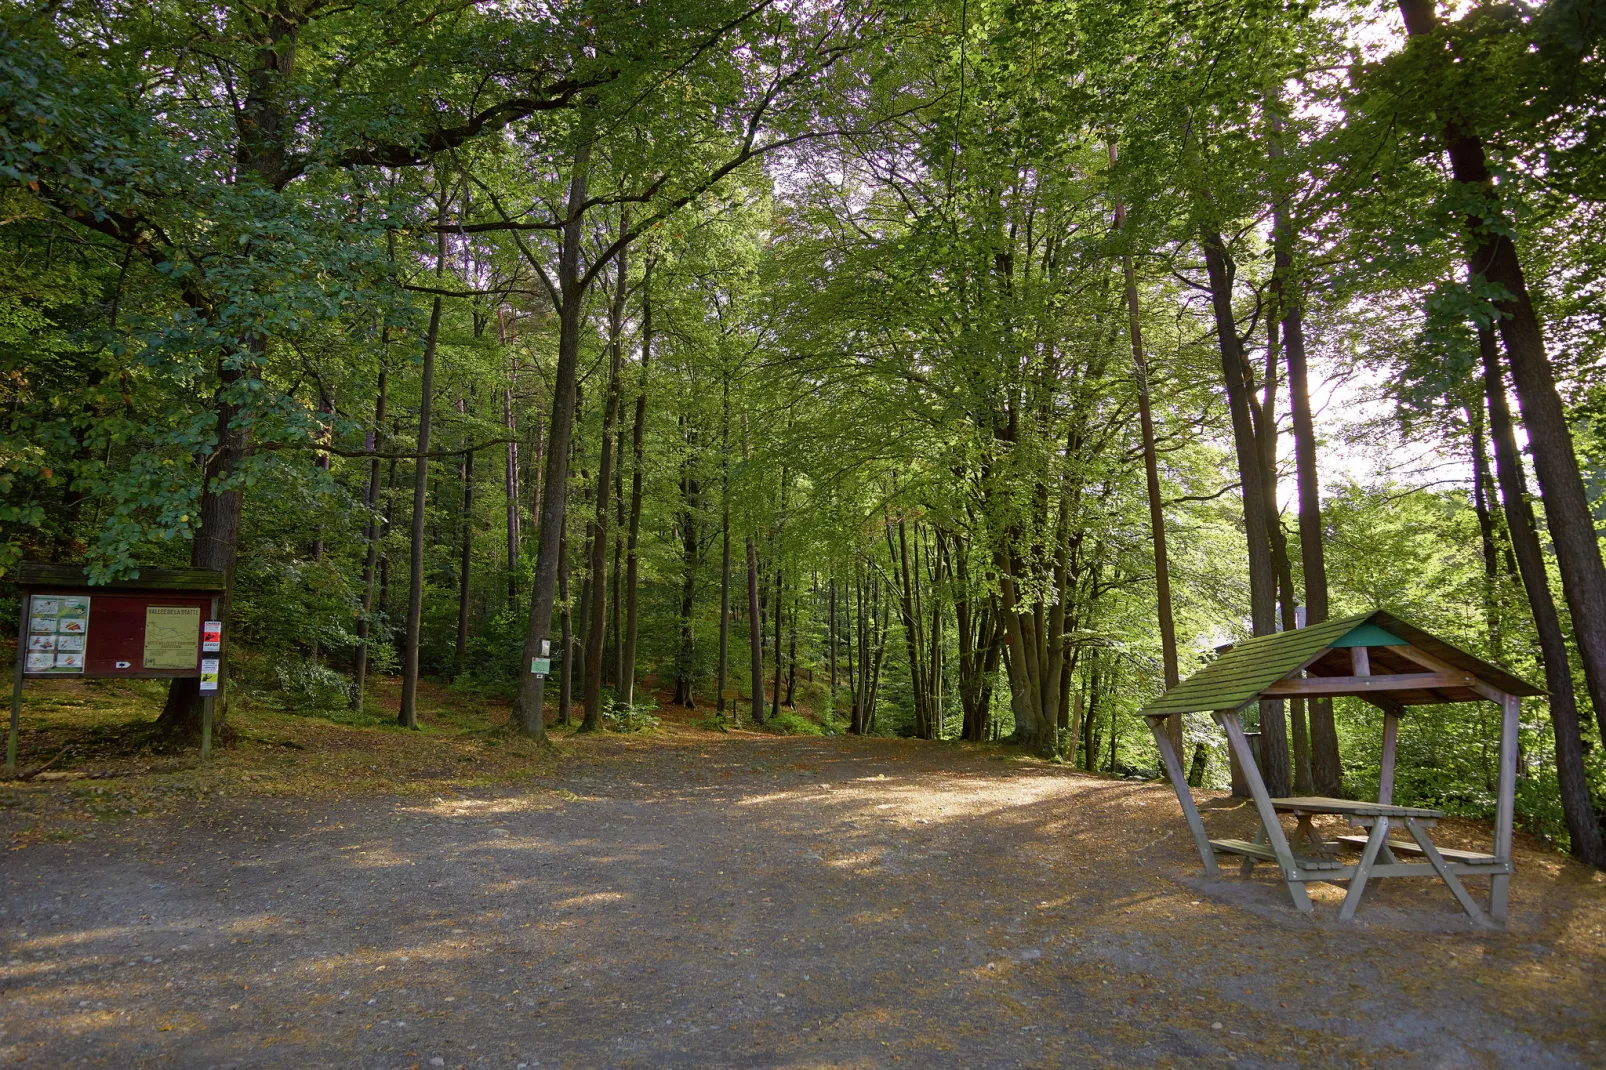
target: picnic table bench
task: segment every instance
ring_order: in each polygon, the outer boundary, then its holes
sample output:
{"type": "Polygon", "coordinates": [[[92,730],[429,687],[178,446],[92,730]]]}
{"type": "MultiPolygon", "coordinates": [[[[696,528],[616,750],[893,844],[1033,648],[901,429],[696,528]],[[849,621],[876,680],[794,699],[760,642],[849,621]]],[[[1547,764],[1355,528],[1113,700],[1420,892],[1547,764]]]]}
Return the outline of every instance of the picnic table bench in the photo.
{"type": "Polygon", "coordinates": [[[1248,875],[1257,861],[1279,865],[1292,887],[1295,882],[1349,880],[1349,885],[1340,913],[1340,920],[1352,920],[1370,878],[1413,877],[1439,877],[1464,909],[1476,919],[1483,914],[1460,881],[1460,875],[1510,875],[1510,863],[1485,854],[1437,848],[1426,832],[1443,816],[1441,811],[1381,803],[1321,797],[1293,797],[1269,799],[1275,814],[1292,814],[1299,824],[1295,834],[1283,838],[1288,858],[1283,857],[1263,822],[1253,841],[1226,839],[1208,841],[1215,852],[1241,856],[1244,875],[1248,875]],[[1367,836],[1352,835],[1324,841],[1311,819],[1317,815],[1343,816],[1350,825],[1371,829],[1367,836]],[[1360,847],[1361,857],[1357,863],[1346,863],[1335,857],[1339,848],[1360,847]],[[1396,821],[1411,834],[1415,842],[1390,840],[1387,832],[1396,821]],[[1394,856],[1395,852],[1425,856],[1426,863],[1401,863],[1394,856]]]}

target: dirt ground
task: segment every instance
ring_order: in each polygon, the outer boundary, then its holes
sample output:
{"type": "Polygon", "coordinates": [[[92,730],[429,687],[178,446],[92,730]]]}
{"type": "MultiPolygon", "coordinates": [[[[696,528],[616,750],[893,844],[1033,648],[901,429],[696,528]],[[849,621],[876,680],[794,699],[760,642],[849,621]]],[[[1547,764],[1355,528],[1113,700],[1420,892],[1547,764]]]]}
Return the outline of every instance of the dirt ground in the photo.
{"type": "MultiPolygon", "coordinates": [[[[1509,933],[1473,933],[1442,885],[1380,880],[1351,927],[1335,921],[1341,889],[1316,885],[1317,918],[1299,917],[1270,876],[1206,883],[1169,787],[1090,776],[995,749],[910,741],[770,736],[670,724],[652,732],[574,739],[525,756],[479,742],[397,736],[394,745],[441,751],[448,771],[410,770],[401,790],[293,791],[316,749],[259,743],[205,771],[182,765],[124,783],[78,779],[7,788],[0,834],[7,837],[0,919],[0,1058],[30,1066],[405,1067],[765,1067],[1157,1065],[1606,1066],[1606,878],[1529,845],[1520,854],[1509,933]],[[475,780],[473,754],[517,775],[475,780]]],[[[1214,797],[1204,804],[1211,830],[1242,836],[1254,826],[1246,806],[1214,797]]],[[[382,778],[389,766],[346,754],[351,770],[382,778]]],[[[1447,824],[1440,839],[1471,842],[1480,829],[1447,824]]]]}

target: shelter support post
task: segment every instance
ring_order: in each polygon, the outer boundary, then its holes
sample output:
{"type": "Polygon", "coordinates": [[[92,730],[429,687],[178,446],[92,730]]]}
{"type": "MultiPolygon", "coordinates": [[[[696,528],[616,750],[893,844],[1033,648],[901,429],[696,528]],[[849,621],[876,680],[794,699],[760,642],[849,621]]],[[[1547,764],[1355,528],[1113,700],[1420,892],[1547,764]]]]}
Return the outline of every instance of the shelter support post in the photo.
{"type": "Polygon", "coordinates": [[[1379,804],[1392,804],[1393,800],[1399,715],[1397,709],[1385,708],[1379,778],[1378,799],[1379,804]]]}
{"type": "Polygon", "coordinates": [[[1311,913],[1314,909],[1302,881],[1297,879],[1297,865],[1259,769],[1255,763],[1236,710],[1215,711],[1214,715],[1226,733],[1231,749],[1238,756],[1269,843],[1277,857],[1280,870],[1296,908],[1303,913],[1311,913]]]}
{"type": "MultiPolygon", "coordinates": [[[[1513,695],[1501,695],[1502,712],[1499,760],[1498,791],[1493,854],[1497,861],[1505,863],[1509,870],[1512,859],[1515,787],[1520,706],[1520,698],[1513,695]]],[[[1508,896],[1510,872],[1491,877],[1489,915],[1503,927],[1508,917],[1508,896]]]]}
{"type": "Polygon", "coordinates": [[[4,772],[9,776],[16,774],[21,702],[28,645],[30,600],[26,592],[22,596],[19,617],[19,627],[14,668],[4,772]]]}
{"type": "Polygon", "coordinates": [[[1161,758],[1175,791],[1202,860],[1207,876],[1214,878],[1220,875],[1211,845],[1192,797],[1179,757],[1175,752],[1165,728],[1166,717],[1162,716],[1146,716],[1146,720],[1155,739],[1161,758]]]}

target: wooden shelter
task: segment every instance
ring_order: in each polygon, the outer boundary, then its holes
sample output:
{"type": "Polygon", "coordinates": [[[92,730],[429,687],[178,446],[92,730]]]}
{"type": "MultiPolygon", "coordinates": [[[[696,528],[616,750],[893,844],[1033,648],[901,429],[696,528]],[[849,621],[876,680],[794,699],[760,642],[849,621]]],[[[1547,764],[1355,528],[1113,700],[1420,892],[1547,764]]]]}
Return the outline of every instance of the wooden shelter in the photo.
{"type": "Polygon", "coordinates": [[[1349,881],[1341,920],[1352,918],[1369,877],[1439,876],[1475,922],[1486,926],[1505,923],[1511,863],[1520,698],[1545,692],[1385,612],[1373,611],[1243,641],[1225,649],[1215,661],[1142,709],[1210,877],[1219,876],[1216,854],[1239,855],[1246,875],[1256,862],[1276,863],[1298,910],[1313,911],[1303,884],[1310,881],[1349,881]],[[1425,832],[1443,815],[1433,810],[1392,805],[1399,717],[1414,705],[1488,700],[1502,706],[1495,840],[1489,853],[1437,849],[1425,832]],[[1384,711],[1378,802],[1318,798],[1274,799],[1269,795],[1239,718],[1243,710],[1262,699],[1357,696],[1384,711]],[[1208,711],[1222,727],[1247,780],[1262,826],[1254,841],[1209,840],[1164,726],[1167,716],[1208,711]],[[1315,814],[1337,814],[1370,833],[1323,841],[1310,820],[1315,814]],[[1487,911],[1475,904],[1460,881],[1461,876],[1489,876],[1490,894],[1487,911]],[[1295,815],[1299,825],[1292,838],[1281,827],[1279,812],[1295,815]],[[1403,826],[1413,841],[1389,841],[1389,827],[1403,826]],[[1360,846],[1359,862],[1340,861],[1337,851],[1360,846]],[[1401,863],[1397,854],[1421,855],[1427,862],[1401,863]]]}

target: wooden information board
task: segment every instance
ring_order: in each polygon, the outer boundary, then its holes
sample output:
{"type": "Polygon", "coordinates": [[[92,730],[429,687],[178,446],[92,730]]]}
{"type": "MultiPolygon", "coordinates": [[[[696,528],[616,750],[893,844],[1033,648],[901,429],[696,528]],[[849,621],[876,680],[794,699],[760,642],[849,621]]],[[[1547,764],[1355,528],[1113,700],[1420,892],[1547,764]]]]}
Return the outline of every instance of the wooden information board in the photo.
{"type": "Polygon", "coordinates": [[[142,569],[138,578],[91,586],[82,568],[24,561],[15,579],[21,594],[19,657],[15,668],[7,769],[14,770],[21,690],[25,679],[60,677],[196,678],[204,700],[203,755],[209,750],[210,707],[221,683],[222,625],[217,619],[225,581],[221,573],[197,569],[142,569]]]}

